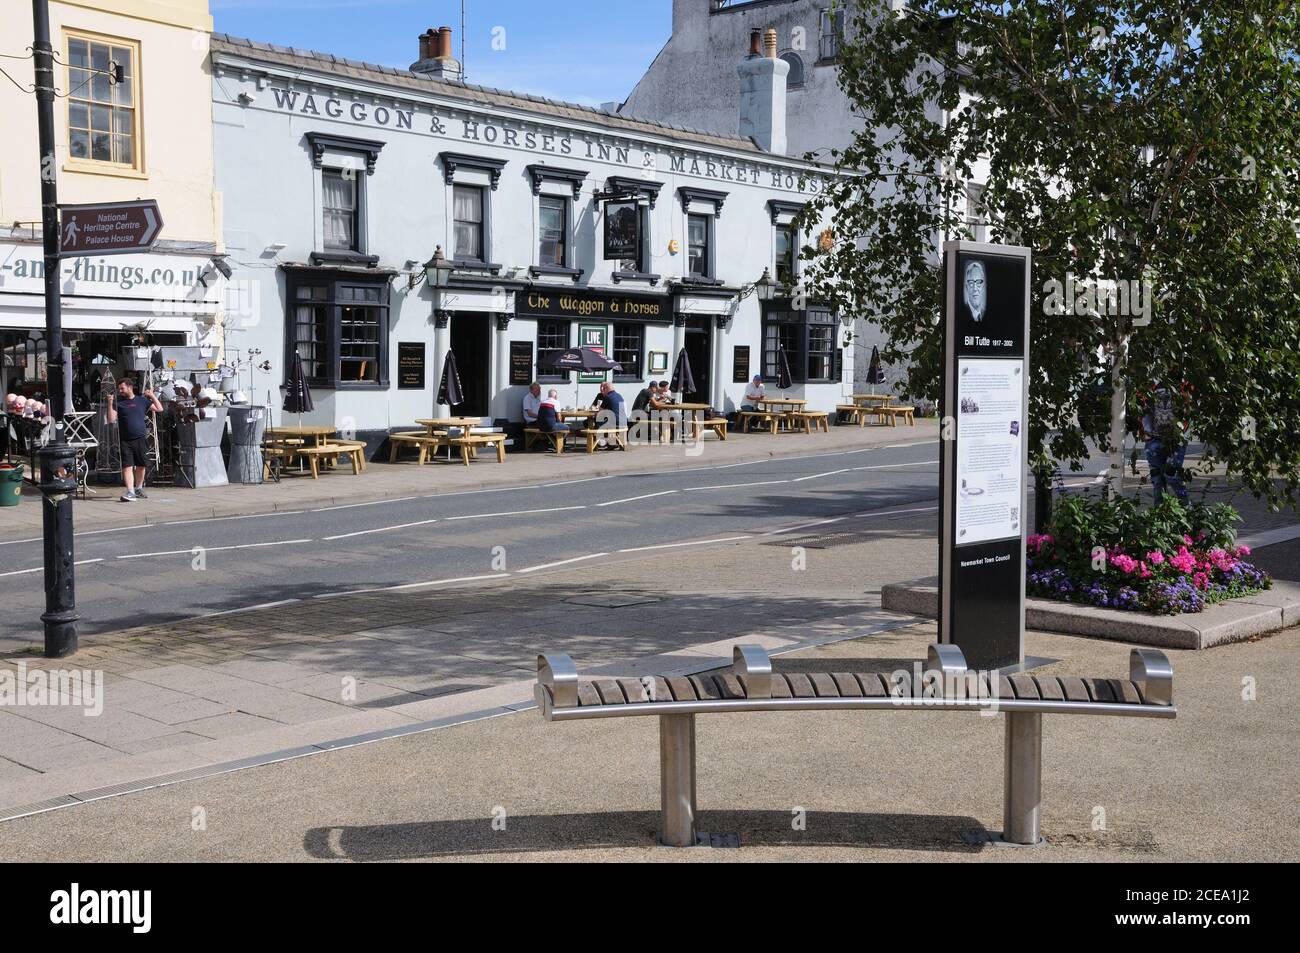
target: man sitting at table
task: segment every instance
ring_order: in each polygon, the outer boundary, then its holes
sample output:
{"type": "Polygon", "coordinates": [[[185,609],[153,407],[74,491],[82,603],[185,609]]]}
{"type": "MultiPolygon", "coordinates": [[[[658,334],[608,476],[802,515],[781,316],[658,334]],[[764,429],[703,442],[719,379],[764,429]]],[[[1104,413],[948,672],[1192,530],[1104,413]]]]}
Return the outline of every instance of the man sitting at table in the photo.
{"type": "MultiPolygon", "coordinates": [[[[600,409],[595,421],[595,426],[600,429],[613,428],[627,428],[628,422],[624,398],[616,391],[612,383],[605,382],[600,385],[599,395],[593,403],[593,409],[600,409]]],[[[598,441],[597,446],[601,448],[607,447],[607,440],[602,436],[598,441]]]]}
{"type": "Polygon", "coordinates": [[[632,407],[632,412],[647,412],[650,408],[650,402],[657,400],[658,390],[658,386],[656,382],[650,380],[644,388],[640,390],[634,399],[632,407]]]}
{"type": "Polygon", "coordinates": [[[523,397],[522,408],[525,427],[536,427],[538,423],[538,411],[542,401],[541,394],[541,384],[535,380],[530,386],[528,393],[523,397]]]}
{"type": "Polygon", "coordinates": [[[755,375],[745,394],[745,402],[742,406],[742,411],[754,411],[758,410],[758,404],[766,399],[765,391],[762,375],[755,375]]]}
{"type": "Polygon", "coordinates": [[[651,406],[660,409],[670,406],[676,402],[672,396],[671,385],[669,381],[660,381],[658,388],[658,407],[652,402],[651,406]]]}
{"type": "Polygon", "coordinates": [[[547,433],[561,432],[565,433],[579,431],[585,428],[585,421],[579,421],[572,423],[565,423],[562,418],[559,403],[558,391],[552,389],[545,400],[541,401],[539,407],[537,425],[540,430],[547,433]]]}

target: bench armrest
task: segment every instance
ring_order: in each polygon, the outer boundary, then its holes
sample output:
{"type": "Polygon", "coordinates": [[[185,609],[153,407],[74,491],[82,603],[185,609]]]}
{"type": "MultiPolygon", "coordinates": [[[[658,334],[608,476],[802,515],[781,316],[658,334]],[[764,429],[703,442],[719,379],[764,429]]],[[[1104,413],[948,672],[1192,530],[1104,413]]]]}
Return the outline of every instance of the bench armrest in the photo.
{"type": "Polygon", "coordinates": [[[964,677],[968,670],[967,662],[961,649],[956,644],[947,644],[935,643],[929,646],[927,654],[927,668],[933,671],[940,671],[943,676],[945,686],[950,683],[950,679],[964,677]]]}
{"type": "Polygon", "coordinates": [[[549,690],[555,708],[577,707],[578,702],[577,691],[578,680],[576,667],[568,654],[538,654],[538,686],[549,690]]]}
{"type": "Polygon", "coordinates": [[[1130,680],[1138,685],[1146,704],[1172,706],[1173,702],[1172,697],[1173,671],[1171,663],[1165,653],[1154,649],[1133,649],[1130,658],[1130,680]]]}
{"type": "Polygon", "coordinates": [[[765,650],[755,645],[736,645],[733,649],[733,672],[737,677],[746,676],[746,693],[748,698],[771,698],[772,667],[770,659],[765,650]]]}

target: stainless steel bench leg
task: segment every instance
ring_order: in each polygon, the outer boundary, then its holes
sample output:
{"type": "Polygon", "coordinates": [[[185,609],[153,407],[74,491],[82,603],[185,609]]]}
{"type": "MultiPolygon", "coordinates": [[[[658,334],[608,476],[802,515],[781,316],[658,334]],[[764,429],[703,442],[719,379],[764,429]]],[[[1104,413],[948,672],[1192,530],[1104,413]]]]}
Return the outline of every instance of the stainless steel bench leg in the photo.
{"type": "Polygon", "coordinates": [[[1009,844],[1031,846],[1040,843],[1042,751],[1042,715],[1038,713],[1006,713],[1006,728],[1004,762],[1004,825],[1002,840],[1009,844]]]}
{"type": "Polygon", "coordinates": [[[661,823],[660,840],[665,846],[680,847],[693,847],[697,844],[696,796],[695,715],[660,715],[661,797],[661,823]]]}

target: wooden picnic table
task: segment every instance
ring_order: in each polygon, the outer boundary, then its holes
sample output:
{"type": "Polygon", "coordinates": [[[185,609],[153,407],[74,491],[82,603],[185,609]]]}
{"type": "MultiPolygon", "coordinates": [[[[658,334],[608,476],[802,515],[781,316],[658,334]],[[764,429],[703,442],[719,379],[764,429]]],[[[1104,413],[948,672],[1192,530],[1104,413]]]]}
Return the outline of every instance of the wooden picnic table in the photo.
{"type": "Polygon", "coordinates": [[[481,417],[450,417],[437,419],[417,419],[414,423],[425,428],[429,436],[435,435],[435,431],[444,430],[451,428],[470,429],[483,426],[481,417]]]}
{"type": "Polygon", "coordinates": [[[882,404],[886,405],[890,403],[893,399],[892,395],[878,394],[854,394],[852,397],[853,402],[860,405],[882,404]]]}
{"type": "Polygon", "coordinates": [[[808,402],[806,399],[780,398],[770,398],[766,397],[752,402],[761,410],[764,406],[769,406],[777,410],[789,410],[800,409],[806,406],[808,402]]]}
{"type": "Polygon", "coordinates": [[[311,440],[316,447],[328,442],[336,432],[336,428],[325,425],[283,425],[266,429],[264,436],[264,440],[269,443],[286,442],[297,440],[311,440]]]}
{"type": "Polygon", "coordinates": [[[683,402],[673,404],[671,409],[682,411],[682,426],[677,430],[683,441],[689,425],[689,427],[694,439],[698,439],[703,427],[703,414],[712,408],[709,403],[696,403],[683,402]]]}

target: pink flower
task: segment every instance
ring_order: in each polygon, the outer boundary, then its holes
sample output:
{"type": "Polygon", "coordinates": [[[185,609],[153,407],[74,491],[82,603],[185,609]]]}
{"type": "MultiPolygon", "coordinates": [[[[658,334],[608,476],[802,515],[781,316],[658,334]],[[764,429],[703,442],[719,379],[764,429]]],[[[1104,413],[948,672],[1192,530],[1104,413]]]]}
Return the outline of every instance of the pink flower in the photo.
{"type": "Polygon", "coordinates": [[[1165,556],[1159,551],[1153,551],[1147,554],[1147,560],[1152,564],[1157,566],[1162,565],[1165,561],[1165,556]]]}
{"type": "Polygon", "coordinates": [[[1120,554],[1116,554],[1111,559],[1112,564],[1125,573],[1131,574],[1138,569],[1138,561],[1126,555],[1120,554]]]}
{"type": "Polygon", "coordinates": [[[1208,587],[1209,578],[1207,574],[1198,572],[1193,577],[1193,584],[1196,588],[1204,590],[1208,587]]]}
{"type": "Polygon", "coordinates": [[[1194,540],[1188,535],[1184,534],[1182,538],[1186,546],[1191,546],[1194,544],[1194,540]]]}
{"type": "Polygon", "coordinates": [[[1177,555],[1170,557],[1168,561],[1175,569],[1184,574],[1191,574],[1197,569],[1197,560],[1184,547],[1177,555]]]}
{"type": "Polygon", "coordinates": [[[1236,553],[1239,557],[1251,556],[1251,550],[1249,546],[1242,545],[1237,548],[1236,553]]]}

